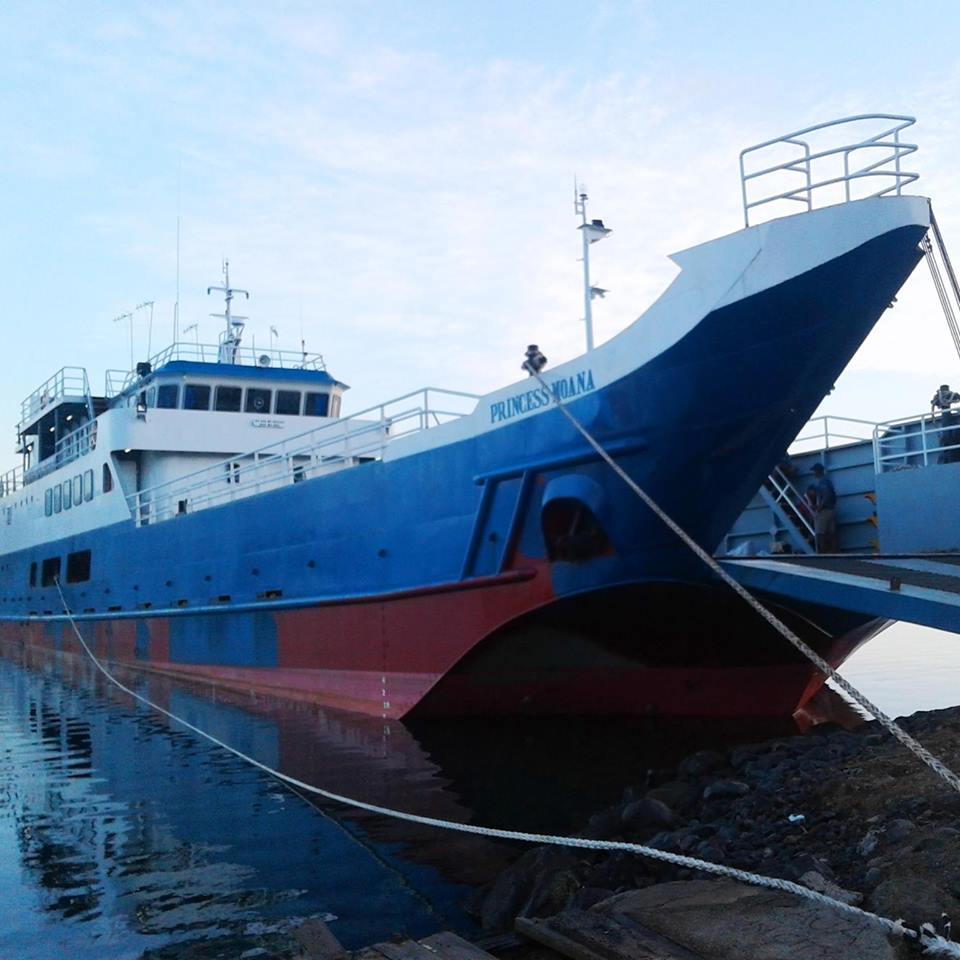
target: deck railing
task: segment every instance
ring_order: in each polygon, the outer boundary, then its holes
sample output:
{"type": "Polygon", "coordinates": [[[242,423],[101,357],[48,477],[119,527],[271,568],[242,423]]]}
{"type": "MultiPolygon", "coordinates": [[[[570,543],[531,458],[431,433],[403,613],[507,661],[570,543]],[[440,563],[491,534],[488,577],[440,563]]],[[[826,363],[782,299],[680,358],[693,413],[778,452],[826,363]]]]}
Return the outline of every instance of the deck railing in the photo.
{"type": "Polygon", "coordinates": [[[68,397],[90,401],[90,390],[86,370],[79,367],[64,367],[54,374],[22,402],[20,426],[25,426],[37,419],[44,409],[68,397]]]}
{"type": "Polygon", "coordinates": [[[842,201],[892,194],[900,195],[902,187],[918,179],[919,174],[902,170],[901,162],[904,157],[917,151],[917,144],[902,142],[900,132],[915,123],[914,117],[886,114],[862,114],[818,124],[748,147],[740,153],[740,169],[745,227],[749,227],[751,210],[778,201],[796,201],[812,211],[817,199],[822,206],[837,201],[838,192],[842,201]],[[858,182],[875,182],[880,181],[879,188],[856,196],[852,186],[858,182]],[[857,138],[857,130],[868,124],[881,126],[879,132],[857,138]],[[772,162],[775,157],[783,157],[784,147],[794,155],[785,161],[772,162]],[[761,164],[757,169],[747,170],[747,157],[761,164]],[[810,140],[826,139],[825,147],[813,147],[810,140]],[[799,185],[786,185],[797,174],[802,179],[799,185]],[[751,199],[750,192],[771,191],[751,199]],[[830,140],[831,135],[840,138],[840,144],[830,140]]]}
{"type": "Polygon", "coordinates": [[[931,413],[877,424],[874,433],[874,452],[875,466],[878,473],[919,467],[942,463],[960,462],[960,413],[942,413],[935,415],[931,413]]]}
{"type": "MultiPolygon", "coordinates": [[[[236,348],[232,362],[238,365],[272,368],[326,371],[325,363],[322,354],[257,347],[252,344],[243,344],[236,348]]],[[[181,342],[172,344],[150,358],[149,363],[154,370],[176,360],[214,364],[221,362],[221,345],[181,342]]],[[[138,381],[137,371],[119,370],[114,369],[106,371],[105,384],[105,396],[114,397],[138,381]]]]}
{"type": "Polygon", "coordinates": [[[20,490],[24,485],[24,476],[22,468],[16,467],[0,475],[0,499],[10,496],[20,490]]]}
{"type": "Polygon", "coordinates": [[[801,433],[792,443],[789,449],[790,454],[798,454],[816,451],[825,451],[834,447],[855,443],[872,441],[877,422],[850,418],[827,415],[813,418],[806,424],[801,433]]]}
{"type": "Polygon", "coordinates": [[[162,521],[264,492],[382,457],[386,446],[400,438],[459,418],[471,412],[479,396],[467,393],[426,388],[338,420],[332,421],[293,437],[221,461],[179,478],[130,495],[128,500],[133,518],[138,526],[162,521]]]}

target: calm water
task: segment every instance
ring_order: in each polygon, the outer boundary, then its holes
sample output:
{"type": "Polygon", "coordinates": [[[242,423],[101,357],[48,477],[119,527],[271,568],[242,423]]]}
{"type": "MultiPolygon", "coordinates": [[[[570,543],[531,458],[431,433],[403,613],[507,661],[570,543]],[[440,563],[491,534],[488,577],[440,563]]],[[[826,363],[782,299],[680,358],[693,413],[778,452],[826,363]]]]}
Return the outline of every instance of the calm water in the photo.
{"type": "MultiPolygon", "coordinates": [[[[474,885],[490,878],[515,853],[509,847],[309,802],[110,687],[86,663],[7,652],[0,667],[0,958],[188,958],[290,956],[290,928],[308,916],[322,916],[349,948],[403,932],[420,937],[441,928],[472,932],[461,904],[474,885]]],[[[377,803],[439,817],[524,829],[573,831],[595,808],[618,797],[625,785],[640,781],[646,768],[669,764],[694,749],[778,733],[755,725],[683,725],[638,721],[446,722],[408,727],[271,701],[220,696],[155,679],[137,681],[144,695],[260,760],[311,783],[377,803]]],[[[898,625],[871,643],[850,662],[844,673],[889,712],[899,714],[960,702],[960,642],[943,634],[898,625]]]]}

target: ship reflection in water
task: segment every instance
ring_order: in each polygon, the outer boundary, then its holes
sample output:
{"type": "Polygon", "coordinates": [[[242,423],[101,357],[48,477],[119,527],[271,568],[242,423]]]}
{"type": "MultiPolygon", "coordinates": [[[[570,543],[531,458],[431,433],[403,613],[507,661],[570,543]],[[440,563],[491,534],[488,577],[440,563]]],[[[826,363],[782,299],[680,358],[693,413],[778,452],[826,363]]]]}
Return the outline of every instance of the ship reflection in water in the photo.
{"type": "MultiPolygon", "coordinates": [[[[354,948],[403,932],[418,937],[443,928],[472,932],[462,904],[473,887],[491,877],[516,854],[516,847],[367,814],[304,798],[110,686],[82,659],[7,648],[0,659],[0,736],[3,769],[0,790],[0,957],[232,957],[260,948],[277,957],[293,944],[289,931],[306,916],[324,916],[344,945],[354,948]]],[[[261,762],[312,784],[373,803],[429,816],[537,831],[576,831],[594,809],[618,798],[626,785],[642,782],[648,768],[669,765],[691,750],[779,732],[713,723],[681,727],[648,720],[435,721],[408,726],[261,698],[248,699],[150,678],[120,675],[143,695],[261,762]]]]}

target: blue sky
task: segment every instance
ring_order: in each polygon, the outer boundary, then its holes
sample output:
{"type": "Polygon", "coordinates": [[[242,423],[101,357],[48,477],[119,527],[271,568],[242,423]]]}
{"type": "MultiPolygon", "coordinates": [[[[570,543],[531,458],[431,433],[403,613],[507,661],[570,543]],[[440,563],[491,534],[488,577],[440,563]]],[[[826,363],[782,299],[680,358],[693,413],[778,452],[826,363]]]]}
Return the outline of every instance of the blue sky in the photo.
{"type": "MultiPolygon", "coordinates": [[[[822,119],[869,110],[917,114],[919,189],[932,195],[948,241],[960,237],[960,194],[954,185],[957,150],[958,10],[935,1],[904,10],[894,3],[343,3],[7,3],[0,6],[0,247],[7,354],[0,399],[12,424],[19,400],[62,364],[86,365],[97,385],[104,369],[129,363],[127,328],[110,320],[144,300],[156,300],[153,348],[171,339],[178,193],[182,222],[181,326],[199,321],[202,340],[212,342],[219,329],[204,287],[219,282],[221,257],[229,256],[236,285],[251,289],[249,336],[266,345],[271,323],[291,347],[298,345],[301,319],[308,347],[323,352],[333,374],[353,385],[352,410],[427,384],[484,391],[516,378],[523,346],[538,341],[553,360],[567,359],[582,348],[578,244],[570,197],[574,172],[590,185],[592,211],[616,231],[595,253],[594,277],[612,293],[596,307],[597,339],[607,339],[642,312],[674,274],[666,254],[740,227],[737,155],[742,146],[822,119]]],[[[889,418],[923,409],[935,384],[953,379],[958,363],[921,273],[889,313],[828,402],[833,411],[889,418]]],[[[136,354],[146,354],[146,322],[138,317],[136,354]]]]}

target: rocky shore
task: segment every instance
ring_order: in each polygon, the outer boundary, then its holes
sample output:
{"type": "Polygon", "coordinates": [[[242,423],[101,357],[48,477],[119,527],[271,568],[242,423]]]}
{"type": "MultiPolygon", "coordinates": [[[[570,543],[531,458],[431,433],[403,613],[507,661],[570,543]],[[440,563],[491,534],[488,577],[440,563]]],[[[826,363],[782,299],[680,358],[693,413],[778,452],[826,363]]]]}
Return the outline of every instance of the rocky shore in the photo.
{"type": "MultiPolygon", "coordinates": [[[[582,835],[596,839],[622,839],[798,882],[891,918],[902,918],[914,925],[929,921],[939,924],[943,912],[960,921],[960,796],[873,722],[850,731],[834,727],[815,728],[808,734],[741,746],[726,752],[703,751],[690,755],[674,768],[642,772],[637,785],[626,790],[620,803],[592,815],[582,835]]],[[[677,881],[703,880],[705,875],[625,853],[598,853],[554,847],[528,849],[496,879],[473,896],[470,907],[483,929],[492,932],[511,929],[516,917],[545,918],[570,909],[586,909],[619,893],[677,881]]],[[[955,770],[960,768],[960,709],[919,713],[902,721],[903,726],[955,770]]]]}

